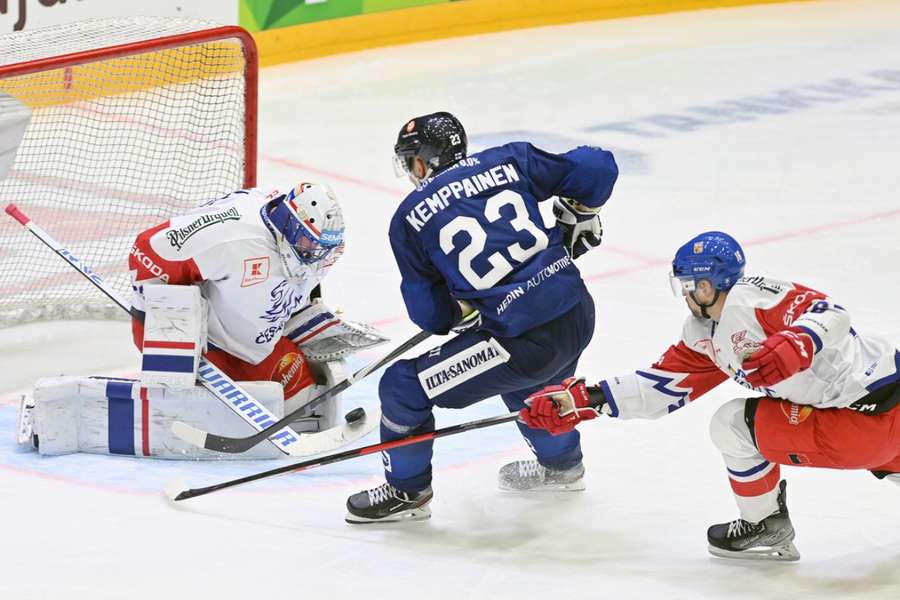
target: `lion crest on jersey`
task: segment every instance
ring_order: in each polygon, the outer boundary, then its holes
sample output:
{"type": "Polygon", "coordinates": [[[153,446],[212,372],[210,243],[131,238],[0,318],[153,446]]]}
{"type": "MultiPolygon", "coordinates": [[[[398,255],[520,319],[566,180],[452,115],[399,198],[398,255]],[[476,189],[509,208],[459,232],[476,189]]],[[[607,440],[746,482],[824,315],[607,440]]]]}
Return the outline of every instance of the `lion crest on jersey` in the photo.
{"type": "Polygon", "coordinates": [[[751,354],[757,350],[761,345],[757,342],[747,338],[747,330],[741,330],[731,335],[732,349],[735,355],[743,360],[747,358],[751,354]]]}

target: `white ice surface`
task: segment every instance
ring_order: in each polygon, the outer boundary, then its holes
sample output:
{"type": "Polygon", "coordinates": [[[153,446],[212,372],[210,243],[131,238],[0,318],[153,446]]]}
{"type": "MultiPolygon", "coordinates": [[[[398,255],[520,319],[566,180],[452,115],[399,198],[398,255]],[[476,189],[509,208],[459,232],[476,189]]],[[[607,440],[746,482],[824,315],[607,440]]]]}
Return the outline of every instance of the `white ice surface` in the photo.
{"type": "MultiPolygon", "coordinates": [[[[900,77],[878,81],[869,72],[900,69],[900,3],[889,0],[841,0],[677,14],[504,33],[378,50],[267,69],[261,76],[260,180],[322,180],[334,185],[348,218],[348,250],[327,281],[329,302],[356,319],[379,322],[398,341],[410,334],[386,237],[388,218],[408,187],[392,175],[390,157],[396,133],[409,116],[450,109],[465,122],[475,149],[513,138],[535,140],[554,151],[582,142],[615,149],[622,171],[614,196],[604,211],[605,245],[579,262],[597,302],[597,331],[578,371],[594,379],[648,365],[677,337],[685,311],[668,291],[666,263],[677,246],[700,230],[723,228],[745,242],[751,272],[799,281],[828,291],[852,312],[856,328],[900,341],[900,235],[900,77]],[[794,98],[795,108],[759,112],[751,120],[714,124],[706,108],[752,96],[794,98]],[[656,138],[595,128],[627,121],[656,138]]],[[[124,323],[53,323],[0,331],[0,599],[461,598],[900,598],[900,488],[862,473],[784,468],[802,561],[790,565],[725,562],[706,555],[705,527],[737,516],[723,467],[706,431],[711,412],[742,389],[728,382],[696,403],[658,422],[595,421],[582,427],[589,490],[581,494],[522,497],[496,491],[496,469],[502,462],[529,454],[510,425],[437,441],[432,521],[402,528],[350,528],[342,520],[346,495],[381,482],[377,455],[194,499],[174,508],[163,499],[162,487],[176,475],[201,486],[271,467],[276,463],[196,464],[76,455],[49,459],[12,451],[15,392],[42,375],[128,373],[138,364],[124,323]]],[[[438,426],[499,413],[500,400],[489,400],[467,410],[438,413],[438,426]]],[[[376,375],[347,394],[347,407],[374,401],[376,375]]]]}

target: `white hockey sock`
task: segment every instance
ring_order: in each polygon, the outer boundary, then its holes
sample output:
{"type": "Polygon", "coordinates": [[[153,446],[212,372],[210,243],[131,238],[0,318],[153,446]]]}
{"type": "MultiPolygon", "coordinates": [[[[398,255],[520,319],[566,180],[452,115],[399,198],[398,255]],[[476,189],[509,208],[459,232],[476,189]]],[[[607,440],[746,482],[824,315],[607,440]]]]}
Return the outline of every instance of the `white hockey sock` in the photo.
{"type": "Polygon", "coordinates": [[[757,523],[779,510],[777,499],[779,491],[777,485],[776,488],[759,496],[735,496],[740,512],[741,518],[752,523],[757,523]]]}

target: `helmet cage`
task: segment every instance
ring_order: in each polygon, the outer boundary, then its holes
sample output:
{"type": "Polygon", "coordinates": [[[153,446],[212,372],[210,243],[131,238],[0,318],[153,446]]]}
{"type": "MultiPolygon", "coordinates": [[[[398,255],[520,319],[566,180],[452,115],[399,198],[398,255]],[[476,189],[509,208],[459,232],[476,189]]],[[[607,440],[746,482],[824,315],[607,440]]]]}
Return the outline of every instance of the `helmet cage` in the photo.
{"type": "Polygon", "coordinates": [[[692,278],[681,278],[675,275],[674,272],[670,272],[669,277],[669,281],[673,294],[677,297],[686,296],[696,290],[696,281],[692,278]]]}
{"type": "Polygon", "coordinates": [[[296,188],[292,189],[288,194],[278,197],[269,205],[268,218],[272,225],[283,237],[301,263],[309,265],[325,260],[339,247],[343,245],[343,229],[320,229],[306,210],[296,200],[298,187],[301,192],[307,184],[301,184],[296,188]]]}

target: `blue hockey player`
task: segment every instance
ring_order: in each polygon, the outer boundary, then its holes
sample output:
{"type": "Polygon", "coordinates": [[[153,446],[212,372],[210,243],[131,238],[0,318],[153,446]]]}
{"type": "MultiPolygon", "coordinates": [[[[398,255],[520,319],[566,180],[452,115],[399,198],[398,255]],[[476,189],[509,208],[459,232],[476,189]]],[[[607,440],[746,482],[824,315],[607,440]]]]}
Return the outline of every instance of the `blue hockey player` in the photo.
{"type": "MultiPolygon", "coordinates": [[[[467,136],[461,123],[450,113],[440,112],[411,119],[402,127],[394,151],[400,174],[407,174],[416,187],[400,205],[390,223],[389,238],[402,278],[401,291],[411,320],[423,329],[441,335],[454,331],[459,335],[415,359],[397,361],[384,373],[378,389],[382,408],[381,439],[385,442],[434,429],[433,406],[459,409],[499,394],[510,411],[519,411],[530,393],[571,376],[594,331],[594,303],[573,260],[600,243],[602,230],[597,212],[609,198],[619,171],[611,153],[595,147],[580,147],[560,155],[548,153],[522,141],[467,155],[467,136]],[[555,221],[543,219],[538,203],[554,197],[555,221]]],[[[425,442],[383,452],[386,484],[349,496],[348,523],[389,522],[430,518],[432,442],[425,442]]],[[[537,459],[509,463],[498,473],[501,490],[582,490],[584,470],[578,431],[557,436],[521,425],[520,430],[537,459]]]]}

